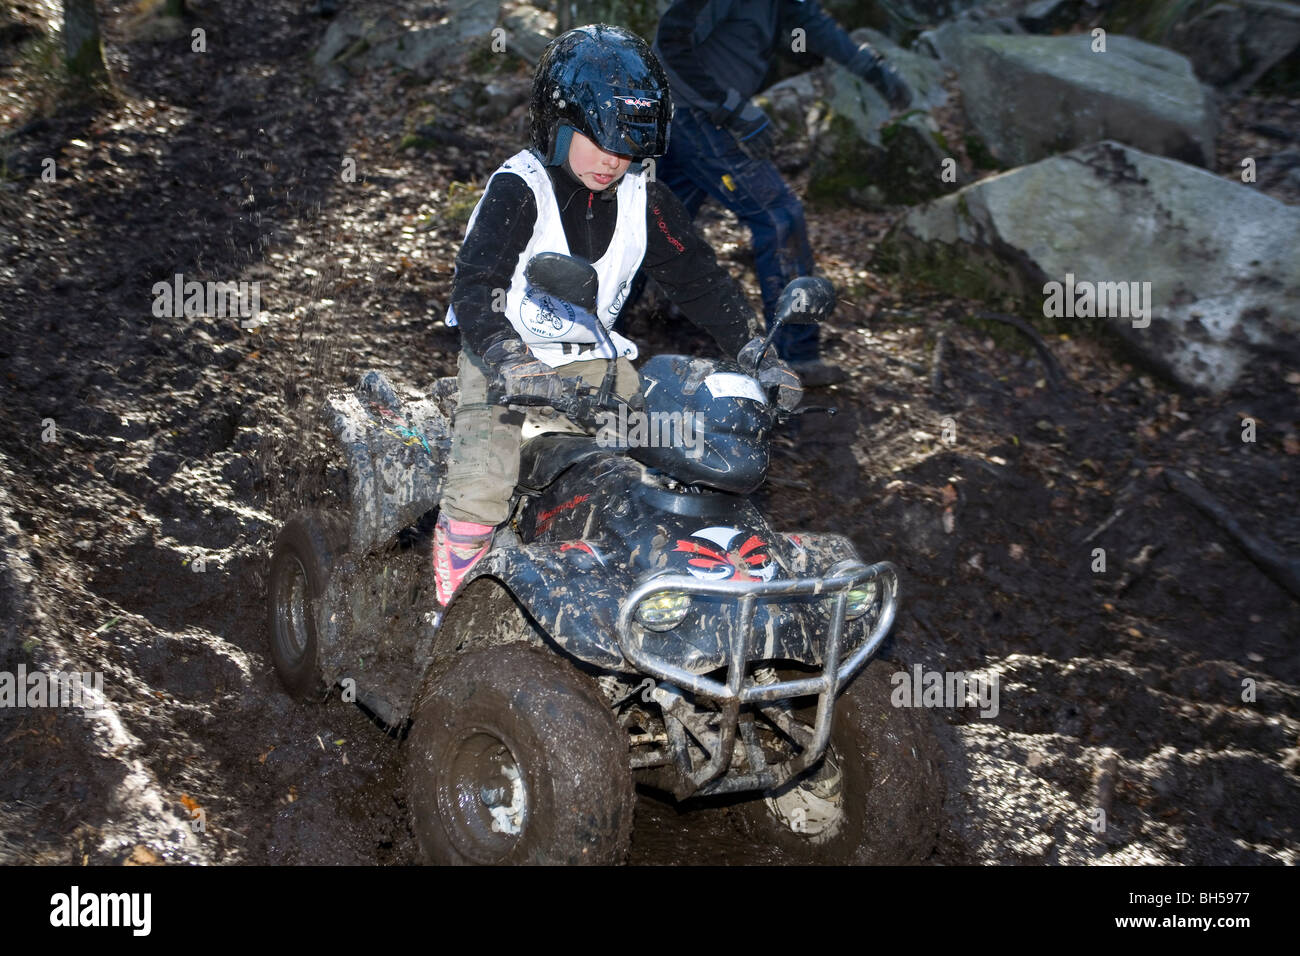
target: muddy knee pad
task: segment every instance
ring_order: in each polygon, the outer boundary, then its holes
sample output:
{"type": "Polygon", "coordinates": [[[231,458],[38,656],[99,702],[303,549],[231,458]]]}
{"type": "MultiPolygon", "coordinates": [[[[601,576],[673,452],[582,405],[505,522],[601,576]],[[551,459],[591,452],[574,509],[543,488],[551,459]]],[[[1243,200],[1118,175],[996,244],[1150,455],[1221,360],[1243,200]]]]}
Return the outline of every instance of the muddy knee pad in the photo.
{"type": "Polygon", "coordinates": [[[509,502],[518,480],[523,415],[500,406],[471,404],[457,408],[447,471],[442,492],[442,506],[453,519],[497,526],[505,521],[509,513],[509,502]]]}

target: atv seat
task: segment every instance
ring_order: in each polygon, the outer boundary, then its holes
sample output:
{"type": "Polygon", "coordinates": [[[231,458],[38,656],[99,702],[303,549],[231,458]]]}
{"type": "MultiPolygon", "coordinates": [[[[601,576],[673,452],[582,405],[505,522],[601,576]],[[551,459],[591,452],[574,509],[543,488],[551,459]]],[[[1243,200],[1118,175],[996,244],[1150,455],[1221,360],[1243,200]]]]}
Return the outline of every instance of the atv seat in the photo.
{"type": "Polygon", "coordinates": [[[521,448],[519,487],[526,492],[538,492],[548,486],[565,470],[583,458],[611,450],[600,445],[595,437],[583,434],[567,433],[547,433],[527,440],[521,448]]]}

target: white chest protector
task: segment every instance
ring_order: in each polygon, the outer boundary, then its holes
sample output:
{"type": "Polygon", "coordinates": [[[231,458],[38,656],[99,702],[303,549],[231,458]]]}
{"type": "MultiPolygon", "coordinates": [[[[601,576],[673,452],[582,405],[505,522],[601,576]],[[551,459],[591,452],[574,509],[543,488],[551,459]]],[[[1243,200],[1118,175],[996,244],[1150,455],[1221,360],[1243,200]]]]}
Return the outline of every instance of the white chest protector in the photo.
{"type": "MultiPolygon", "coordinates": [[[[575,308],[529,289],[523,272],[531,257],[542,252],[570,253],[552,183],[541,161],[527,149],[509,158],[492,176],[507,172],[520,176],[533,192],[538,215],[531,238],[519,258],[505,296],[505,317],[538,359],[555,368],[577,361],[612,357],[596,343],[595,333],[583,323],[575,308]]],[[[646,185],[644,173],[628,171],[617,186],[617,216],[614,232],[604,255],[593,264],[599,278],[597,316],[608,332],[619,354],[634,359],[638,353],[634,343],[612,330],[646,250],[646,185]]],[[[466,234],[473,228],[483,203],[481,199],[469,221],[466,234]]],[[[447,325],[457,325],[454,309],[448,308],[447,325]]]]}

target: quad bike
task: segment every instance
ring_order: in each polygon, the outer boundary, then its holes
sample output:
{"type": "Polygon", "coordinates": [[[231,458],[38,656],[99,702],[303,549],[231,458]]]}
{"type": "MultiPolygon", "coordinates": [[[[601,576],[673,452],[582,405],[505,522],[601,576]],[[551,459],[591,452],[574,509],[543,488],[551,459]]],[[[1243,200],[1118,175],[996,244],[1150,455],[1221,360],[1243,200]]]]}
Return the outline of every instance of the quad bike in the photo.
{"type": "MultiPolygon", "coordinates": [[[[732,794],[747,834],[795,862],[913,863],[924,859],[936,842],[942,788],[937,746],[925,711],[890,707],[890,665],[872,659],[892,626],[898,607],[898,573],[890,562],[863,563],[842,534],[775,532],[748,497],[766,478],[770,432],[787,418],[754,378],[762,353],[750,365],[663,354],[645,362],[636,409],[649,419],[689,412],[698,431],[695,447],[642,441],[622,447],[589,434],[623,404],[611,391],[612,368],[599,388],[583,387],[524,443],[513,514],[442,613],[433,596],[429,535],[450,440],[456,379],[438,380],[431,395],[403,401],[382,374],[367,372],[354,393],[331,396],[326,411],[348,463],[350,512],[303,511],[288,520],[273,549],[269,596],[272,659],[284,686],[298,698],[319,699],[338,685],[390,727],[406,728],[406,780],[415,833],[424,859],[437,863],[618,863],[629,847],[637,783],[684,801],[732,794]]],[[[530,262],[526,275],[543,308],[572,317],[594,311],[596,273],[582,261],[546,252],[530,262]]],[[[816,321],[834,306],[826,280],[804,278],[786,288],[766,348],[783,321],[816,321]]],[[[590,321],[593,339],[615,354],[600,322],[590,321]]],[[[525,396],[496,396],[505,403],[528,404],[525,396]]]]}

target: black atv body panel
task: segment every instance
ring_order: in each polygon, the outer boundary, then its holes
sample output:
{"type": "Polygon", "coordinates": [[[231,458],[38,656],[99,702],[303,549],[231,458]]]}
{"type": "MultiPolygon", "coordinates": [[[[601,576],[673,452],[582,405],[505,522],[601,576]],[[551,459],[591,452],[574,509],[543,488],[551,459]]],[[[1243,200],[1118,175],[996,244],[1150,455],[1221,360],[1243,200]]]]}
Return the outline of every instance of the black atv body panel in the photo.
{"type": "MultiPolygon", "coordinates": [[[[701,580],[769,581],[823,573],[839,560],[857,557],[850,541],[838,535],[793,535],[775,531],[747,498],[722,492],[692,490],[673,483],[627,456],[597,448],[602,454],[587,455],[573,462],[545,492],[525,502],[518,523],[523,546],[494,550],[471,573],[471,578],[489,575],[503,581],[556,643],[581,660],[600,667],[631,670],[618,647],[615,625],[621,600],[650,572],[688,574],[701,580]]],[[[760,603],[752,627],[763,636],[755,656],[796,661],[811,666],[821,665],[821,638],[831,622],[826,602],[812,598],[760,603]]],[[[724,665],[728,636],[737,619],[734,601],[696,599],[685,621],[656,638],[658,655],[699,674],[724,665]]],[[[865,640],[867,629],[850,624],[845,654],[865,640]]]]}

